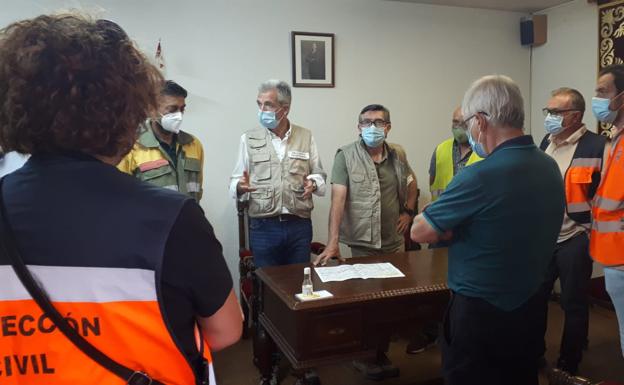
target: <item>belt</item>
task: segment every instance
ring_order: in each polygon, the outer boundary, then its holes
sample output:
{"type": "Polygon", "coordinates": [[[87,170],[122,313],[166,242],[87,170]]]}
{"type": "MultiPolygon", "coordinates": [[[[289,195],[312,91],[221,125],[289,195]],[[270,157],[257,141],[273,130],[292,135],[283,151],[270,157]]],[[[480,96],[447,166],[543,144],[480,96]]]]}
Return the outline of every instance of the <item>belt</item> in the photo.
{"type": "Polygon", "coordinates": [[[280,214],[272,217],[262,218],[262,219],[279,221],[280,222],[292,221],[304,219],[304,218],[298,216],[293,214],[280,214]]]}

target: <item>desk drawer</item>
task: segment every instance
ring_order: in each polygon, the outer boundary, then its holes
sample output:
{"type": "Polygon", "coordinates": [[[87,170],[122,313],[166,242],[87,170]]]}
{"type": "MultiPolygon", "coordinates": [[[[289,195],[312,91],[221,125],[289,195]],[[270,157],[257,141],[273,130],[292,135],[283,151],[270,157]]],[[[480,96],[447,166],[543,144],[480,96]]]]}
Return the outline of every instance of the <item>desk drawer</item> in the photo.
{"type": "Polygon", "coordinates": [[[329,352],[336,353],[359,350],[363,348],[363,320],[361,308],[354,308],[350,309],[344,309],[327,312],[312,312],[309,316],[305,333],[303,344],[309,348],[309,352],[313,355],[320,353],[325,353],[329,352]]]}

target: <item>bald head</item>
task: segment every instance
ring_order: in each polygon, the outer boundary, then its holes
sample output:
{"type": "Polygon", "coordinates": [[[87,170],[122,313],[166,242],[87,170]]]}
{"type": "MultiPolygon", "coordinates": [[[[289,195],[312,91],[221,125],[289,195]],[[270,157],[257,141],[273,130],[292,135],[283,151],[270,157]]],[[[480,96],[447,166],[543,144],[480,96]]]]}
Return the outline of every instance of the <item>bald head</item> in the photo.
{"type": "Polygon", "coordinates": [[[452,122],[452,127],[458,127],[462,125],[463,121],[464,120],[462,115],[461,106],[459,106],[453,111],[452,122]]]}
{"type": "Polygon", "coordinates": [[[467,134],[465,128],[464,120],[461,109],[461,105],[453,111],[452,124],[451,130],[454,138],[457,143],[463,146],[467,146],[468,139],[467,134]]]}

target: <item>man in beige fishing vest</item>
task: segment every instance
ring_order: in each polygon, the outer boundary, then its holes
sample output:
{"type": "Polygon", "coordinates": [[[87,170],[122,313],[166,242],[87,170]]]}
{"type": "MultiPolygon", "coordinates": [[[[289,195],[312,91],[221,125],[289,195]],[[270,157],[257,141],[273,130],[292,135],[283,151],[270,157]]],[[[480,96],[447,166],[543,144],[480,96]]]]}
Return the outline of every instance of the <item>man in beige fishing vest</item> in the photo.
{"type": "MultiPolygon", "coordinates": [[[[360,136],[356,141],[341,148],[336,153],[332,174],[332,199],[330,213],[328,244],[324,252],[315,260],[315,264],[324,264],[330,257],[340,257],[339,241],[349,246],[353,256],[370,256],[404,251],[404,233],[409,226],[415,213],[417,197],[417,185],[415,176],[408,163],[403,148],[396,144],[387,143],[385,139],[391,127],[389,110],[382,105],[374,104],[365,107],[359,114],[358,129],[360,136]]],[[[369,362],[354,361],[354,365],[370,379],[378,380],[399,375],[399,369],[392,365],[384,353],[388,350],[389,336],[380,342],[376,359],[369,362]]]]}
{"type": "Polygon", "coordinates": [[[310,261],[310,246],[312,238],[312,226],[310,218],[313,205],[312,194],[323,197],[326,187],[325,183],[326,175],[323,169],[314,139],[309,130],[291,123],[288,118],[291,102],[291,88],[285,81],[270,80],[260,85],[257,100],[260,127],[248,131],[241,136],[237,163],[231,177],[230,192],[232,196],[239,199],[248,200],[249,230],[249,240],[256,267],[291,264],[310,261]]]}

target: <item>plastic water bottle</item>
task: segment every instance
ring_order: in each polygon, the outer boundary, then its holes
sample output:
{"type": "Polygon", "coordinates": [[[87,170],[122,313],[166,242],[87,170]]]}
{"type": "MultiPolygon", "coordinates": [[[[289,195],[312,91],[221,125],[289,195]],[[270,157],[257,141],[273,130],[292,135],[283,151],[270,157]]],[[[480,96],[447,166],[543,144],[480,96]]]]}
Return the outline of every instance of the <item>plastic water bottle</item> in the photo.
{"type": "Polygon", "coordinates": [[[309,297],[313,296],[313,285],[311,277],[311,272],[310,267],[305,267],[304,270],[304,277],[302,285],[302,295],[305,297],[309,297]]]}

